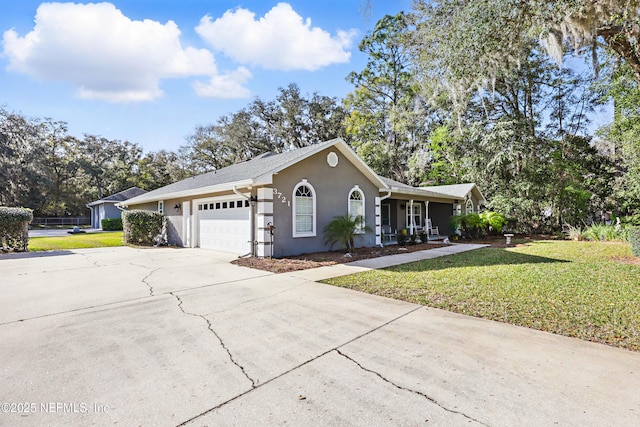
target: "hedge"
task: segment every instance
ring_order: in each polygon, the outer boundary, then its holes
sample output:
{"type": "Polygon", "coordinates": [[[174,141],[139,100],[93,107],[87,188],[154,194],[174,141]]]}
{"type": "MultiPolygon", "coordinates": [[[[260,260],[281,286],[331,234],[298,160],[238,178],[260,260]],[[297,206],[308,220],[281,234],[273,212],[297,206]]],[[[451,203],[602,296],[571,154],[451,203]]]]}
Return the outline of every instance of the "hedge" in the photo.
{"type": "Polygon", "coordinates": [[[101,227],[103,231],[119,231],[123,230],[123,223],[122,218],[106,218],[101,220],[101,227]]]}
{"type": "Polygon", "coordinates": [[[15,251],[24,252],[28,251],[28,225],[33,219],[32,209],[22,208],[0,207],[0,249],[5,252],[10,251],[15,251]]]}
{"type": "Polygon", "coordinates": [[[634,227],[629,227],[628,232],[628,239],[631,245],[632,252],[636,257],[640,257],[640,226],[632,226],[634,227]]]}
{"type": "Polygon", "coordinates": [[[122,211],[122,218],[124,234],[124,242],[139,245],[149,245],[160,244],[166,241],[165,223],[166,219],[163,215],[154,211],[138,210],[122,211]]]}

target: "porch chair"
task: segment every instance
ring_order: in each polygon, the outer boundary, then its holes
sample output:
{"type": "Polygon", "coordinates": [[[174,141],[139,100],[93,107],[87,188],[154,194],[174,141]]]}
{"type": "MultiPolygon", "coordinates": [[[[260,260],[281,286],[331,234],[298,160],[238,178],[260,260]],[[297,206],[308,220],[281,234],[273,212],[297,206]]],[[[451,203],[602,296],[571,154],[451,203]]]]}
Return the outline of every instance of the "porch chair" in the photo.
{"type": "Polygon", "coordinates": [[[440,234],[439,231],[439,226],[433,226],[430,218],[427,218],[426,222],[427,228],[427,235],[430,236],[438,236],[438,238],[440,234]]]}
{"type": "Polygon", "coordinates": [[[393,233],[390,225],[382,225],[382,231],[384,239],[382,243],[389,242],[397,240],[397,233],[393,233]]]}

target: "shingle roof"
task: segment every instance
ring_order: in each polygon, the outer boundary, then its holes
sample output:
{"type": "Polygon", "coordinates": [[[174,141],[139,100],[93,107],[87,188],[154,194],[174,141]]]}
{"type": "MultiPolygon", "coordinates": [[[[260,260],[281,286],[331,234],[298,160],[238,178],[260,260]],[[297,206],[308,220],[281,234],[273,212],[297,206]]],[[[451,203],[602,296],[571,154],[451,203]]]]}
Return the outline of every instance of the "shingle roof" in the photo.
{"type": "Polygon", "coordinates": [[[135,186],[130,188],[122,191],[106,197],[101,200],[108,201],[124,201],[148,192],[135,186]]]}
{"type": "Polygon", "coordinates": [[[435,186],[419,187],[425,189],[449,195],[454,196],[459,199],[464,199],[465,196],[474,188],[475,184],[473,183],[466,183],[462,184],[444,185],[439,186],[435,186]]]}
{"type": "Polygon", "coordinates": [[[278,172],[291,165],[327,148],[340,143],[344,154],[348,154],[352,160],[360,165],[373,182],[382,183],[381,190],[385,187],[389,188],[396,192],[427,197],[442,198],[448,199],[463,198],[475,184],[463,184],[451,186],[415,187],[387,178],[377,175],[367,166],[357,156],[341,139],[337,138],[332,140],[279,154],[265,153],[250,160],[176,182],[128,200],[132,204],[137,204],[174,197],[192,196],[210,191],[230,190],[236,183],[240,185],[250,185],[258,182],[260,178],[278,172]],[[466,190],[461,198],[456,192],[466,190]]]}
{"type": "MultiPolygon", "coordinates": [[[[340,138],[278,154],[265,153],[250,160],[220,169],[216,171],[210,172],[185,179],[146,193],[141,201],[149,199],[158,199],[160,196],[219,185],[228,184],[248,180],[254,180],[266,174],[277,172],[283,167],[305,158],[311,153],[320,151],[341,141],[340,138]]],[[[132,200],[133,203],[138,203],[138,200],[132,200]]]]}
{"type": "Polygon", "coordinates": [[[412,194],[420,195],[425,196],[445,198],[451,198],[453,197],[449,194],[432,190],[431,187],[414,187],[386,177],[380,177],[391,189],[401,193],[404,192],[412,194]]]}
{"type": "Polygon", "coordinates": [[[117,193],[108,196],[90,203],[86,206],[93,206],[102,203],[106,202],[110,202],[115,203],[125,201],[130,199],[141,195],[147,193],[147,191],[136,187],[132,187],[117,193]]]}

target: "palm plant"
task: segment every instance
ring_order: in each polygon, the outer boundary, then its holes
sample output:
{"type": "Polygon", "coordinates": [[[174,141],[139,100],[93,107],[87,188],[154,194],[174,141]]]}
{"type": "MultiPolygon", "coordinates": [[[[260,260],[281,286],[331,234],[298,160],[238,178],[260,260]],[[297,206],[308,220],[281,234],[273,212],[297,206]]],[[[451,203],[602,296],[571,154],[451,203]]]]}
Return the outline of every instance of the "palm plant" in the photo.
{"type": "Polygon", "coordinates": [[[330,245],[332,249],[335,243],[342,243],[349,253],[354,249],[354,241],[356,236],[363,232],[371,231],[371,228],[364,223],[361,216],[355,216],[343,215],[341,216],[336,216],[324,229],[325,239],[325,243],[330,245]]]}

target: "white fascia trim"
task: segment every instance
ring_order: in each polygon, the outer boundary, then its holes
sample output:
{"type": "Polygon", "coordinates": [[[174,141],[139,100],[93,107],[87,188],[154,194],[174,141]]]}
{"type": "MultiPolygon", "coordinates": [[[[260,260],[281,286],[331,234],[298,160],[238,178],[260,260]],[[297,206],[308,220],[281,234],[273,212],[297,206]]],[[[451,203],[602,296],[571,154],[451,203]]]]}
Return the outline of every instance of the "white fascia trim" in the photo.
{"type": "Polygon", "coordinates": [[[391,188],[392,193],[399,194],[419,196],[432,198],[449,200],[453,200],[457,199],[457,197],[450,195],[439,193],[432,192],[427,190],[422,190],[418,189],[414,190],[402,188],[392,187],[391,188]]]}
{"type": "Polygon", "coordinates": [[[233,187],[242,188],[255,185],[257,183],[252,179],[204,187],[200,187],[195,189],[179,191],[168,193],[164,193],[160,195],[145,197],[144,195],[119,203],[120,206],[128,206],[132,204],[138,204],[178,198],[186,198],[224,191],[233,191],[233,187]]]}

